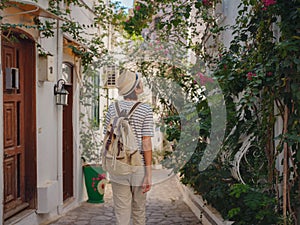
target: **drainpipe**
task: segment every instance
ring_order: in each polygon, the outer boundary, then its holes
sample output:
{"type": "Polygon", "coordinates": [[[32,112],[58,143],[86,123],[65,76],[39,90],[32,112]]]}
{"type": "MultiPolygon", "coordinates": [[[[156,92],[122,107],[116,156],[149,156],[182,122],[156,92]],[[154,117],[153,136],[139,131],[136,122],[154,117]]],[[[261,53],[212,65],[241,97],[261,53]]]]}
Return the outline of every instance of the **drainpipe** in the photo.
{"type": "MultiPolygon", "coordinates": [[[[63,134],[62,130],[63,128],[63,118],[62,116],[63,106],[57,106],[57,118],[58,118],[57,122],[58,126],[57,125],[58,130],[57,135],[57,170],[58,192],[58,201],[57,212],[58,214],[62,214],[63,206],[63,175],[62,177],[63,163],[62,154],[63,142],[62,138],[63,134]]],[[[62,52],[63,46],[62,33],[60,29],[60,22],[57,18],[57,47],[56,51],[57,55],[57,79],[60,79],[62,67],[62,52]]],[[[62,3],[64,1],[62,1],[60,6],[61,10],[64,7],[62,3]]]]}

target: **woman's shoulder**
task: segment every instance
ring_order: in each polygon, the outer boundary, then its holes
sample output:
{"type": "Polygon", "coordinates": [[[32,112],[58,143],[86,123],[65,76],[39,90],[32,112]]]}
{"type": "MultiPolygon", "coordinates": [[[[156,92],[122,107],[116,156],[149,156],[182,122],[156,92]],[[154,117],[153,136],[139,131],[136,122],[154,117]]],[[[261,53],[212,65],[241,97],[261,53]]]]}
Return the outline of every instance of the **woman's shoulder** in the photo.
{"type": "MultiPolygon", "coordinates": [[[[140,103],[138,107],[140,110],[147,111],[152,111],[152,108],[150,104],[145,102],[135,101],[120,100],[119,102],[118,100],[118,104],[119,104],[121,108],[126,108],[130,109],[132,107],[138,102],[140,102],[140,103]]],[[[114,101],[110,106],[109,109],[111,108],[114,109],[114,103],[115,105],[114,101]]]]}
{"type": "Polygon", "coordinates": [[[148,112],[152,112],[152,108],[150,104],[149,103],[141,102],[140,106],[138,107],[142,110],[148,112]]]}
{"type": "Polygon", "coordinates": [[[150,104],[146,102],[141,102],[141,106],[143,106],[143,107],[151,109],[152,108],[150,104]]]}

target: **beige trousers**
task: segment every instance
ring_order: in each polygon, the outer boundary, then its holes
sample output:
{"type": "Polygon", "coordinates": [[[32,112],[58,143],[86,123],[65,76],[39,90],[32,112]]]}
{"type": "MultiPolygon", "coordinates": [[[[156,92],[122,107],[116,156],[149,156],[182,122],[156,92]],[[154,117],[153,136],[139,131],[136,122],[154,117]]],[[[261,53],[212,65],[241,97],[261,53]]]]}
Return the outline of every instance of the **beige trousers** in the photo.
{"type": "Polygon", "coordinates": [[[145,207],[146,209],[146,193],[142,193],[142,187],[141,187],[144,175],[143,171],[137,172],[131,175],[123,176],[110,176],[111,183],[112,187],[113,197],[114,211],[116,218],[116,225],[130,225],[130,220],[132,216],[133,225],[146,225],[145,207]]]}

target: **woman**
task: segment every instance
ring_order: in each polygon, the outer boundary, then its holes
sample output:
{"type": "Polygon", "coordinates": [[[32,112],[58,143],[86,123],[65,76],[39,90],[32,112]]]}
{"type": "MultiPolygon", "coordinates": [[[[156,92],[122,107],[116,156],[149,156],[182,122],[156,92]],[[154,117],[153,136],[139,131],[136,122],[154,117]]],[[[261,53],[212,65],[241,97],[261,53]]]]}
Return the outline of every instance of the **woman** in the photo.
{"type": "MultiPolygon", "coordinates": [[[[143,157],[144,166],[138,169],[137,172],[127,175],[117,176],[110,173],[110,178],[112,186],[114,207],[116,219],[118,225],[129,225],[131,217],[134,225],[145,225],[145,219],[146,193],[151,189],[152,181],[152,172],[151,168],[152,160],[152,148],[151,137],[153,137],[153,113],[151,107],[144,103],[140,103],[128,121],[133,129],[134,134],[139,147],[139,150],[143,157]]],[[[139,74],[125,70],[119,75],[117,82],[118,94],[124,98],[118,102],[121,111],[125,109],[128,113],[138,100],[138,96],[143,92],[143,85],[139,74]]],[[[116,115],[114,103],[110,105],[107,113],[104,127],[106,128],[111,118],[112,118],[116,115]]]]}

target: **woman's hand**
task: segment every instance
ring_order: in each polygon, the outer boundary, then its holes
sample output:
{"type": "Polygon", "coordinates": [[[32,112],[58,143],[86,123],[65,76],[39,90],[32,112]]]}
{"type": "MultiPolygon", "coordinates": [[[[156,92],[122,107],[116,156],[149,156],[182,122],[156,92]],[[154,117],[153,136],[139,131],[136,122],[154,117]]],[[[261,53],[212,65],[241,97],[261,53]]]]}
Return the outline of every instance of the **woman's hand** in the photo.
{"type": "Polygon", "coordinates": [[[151,188],[152,184],[152,180],[151,175],[147,175],[147,173],[144,178],[142,186],[143,192],[144,193],[148,192],[151,188]]]}
{"type": "Polygon", "coordinates": [[[143,139],[143,146],[145,165],[145,174],[142,186],[143,192],[144,193],[148,192],[151,188],[152,184],[152,146],[151,137],[149,136],[144,136],[143,139]]]}

